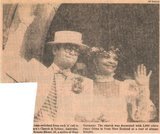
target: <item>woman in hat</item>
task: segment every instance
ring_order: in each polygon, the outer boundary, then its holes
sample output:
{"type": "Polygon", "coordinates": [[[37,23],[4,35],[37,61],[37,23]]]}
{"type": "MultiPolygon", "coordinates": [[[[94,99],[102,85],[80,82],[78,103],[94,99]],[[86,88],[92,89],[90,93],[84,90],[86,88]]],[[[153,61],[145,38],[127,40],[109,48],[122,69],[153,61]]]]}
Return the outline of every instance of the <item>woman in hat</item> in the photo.
{"type": "Polygon", "coordinates": [[[154,105],[150,99],[149,81],[151,74],[151,70],[148,75],[147,73],[147,69],[143,64],[139,65],[138,66],[137,70],[135,73],[135,78],[134,80],[128,79],[129,80],[120,81],[114,78],[116,68],[117,68],[119,58],[118,55],[119,51],[117,48],[111,47],[110,47],[108,51],[106,51],[101,47],[93,47],[91,50],[90,54],[94,67],[94,92],[95,96],[94,101],[95,108],[97,105],[97,110],[94,111],[95,115],[94,117],[95,117],[93,121],[112,122],[123,122],[128,121],[128,118],[131,118],[132,121],[149,121],[155,118],[156,114],[156,110],[154,105]]]}

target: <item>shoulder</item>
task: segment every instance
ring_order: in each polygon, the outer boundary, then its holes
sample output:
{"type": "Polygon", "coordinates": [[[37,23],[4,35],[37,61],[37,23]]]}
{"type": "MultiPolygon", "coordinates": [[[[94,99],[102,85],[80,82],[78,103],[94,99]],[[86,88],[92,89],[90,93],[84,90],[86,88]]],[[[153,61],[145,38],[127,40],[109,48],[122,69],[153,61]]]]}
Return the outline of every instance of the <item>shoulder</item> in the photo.
{"type": "Polygon", "coordinates": [[[135,80],[131,79],[127,79],[123,81],[120,81],[116,80],[117,85],[119,85],[120,89],[122,93],[122,94],[126,96],[127,94],[127,97],[130,92],[135,92],[135,90],[137,86],[135,80]]]}
{"type": "Polygon", "coordinates": [[[131,79],[126,79],[128,80],[124,80],[122,85],[126,87],[126,89],[131,90],[136,90],[138,87],[137,82],[136,84],[135,80],[131,79]]]}
{"type": "Polygon", "coordinates": [[[34,75],[41,75],[42,76],[45,72],[46,74],[47,68],[47,67],[42,64],[42,63],[37,60],[37,59],[34,58],[30,60],[28,66],[29,64],[29,69],[32,73],[33,72],[34,75]]]}
{"type": "MultiPolygon", "coordinates": [[[[126,93],[127,97],[130,97],[128,98],[131,99],[136,98],[138,94],[139,89],[138,91],[138,89],[139,87],[135,81],[136,80],[130,79],[128,79],[124,81],[124,83],[126,86],[126,93]]],[[[127,100],[129,101],[131,100],[129,100],[127,100]]]]}
{"type": "Polygon", "coordinates": [[[82,79],[83,82],[93,83],[93,80],[84,76],[82,76],[78,74],[74,74],[75,78],[79,78],[82,79]]]}
{"type": "Polygon", "coordinates": [[[77,85],[78,85],[80,86],[80,84],[83,89],[83,93],[88,93],[86,94],[91,95],[93,92],[93,80],[83,76],[75,74],[74,80],[75,78],[77,82],[76,81],[77,85]]]}
{"type": "Polygon", "coordinates": [[[34,58],[30,60],[29,63],[30,66],[36,68],[40,70],[46,70],[48,68],[42,64],[42,63],[37,60],[37,59],[34,58]]]}
{"type": "Polygon", "coordinates": [[[127,79],[123,81],[123,83],[128,85],[133,86],[137,85],[135,81],[136,80],[131,79],[127,79]]]}

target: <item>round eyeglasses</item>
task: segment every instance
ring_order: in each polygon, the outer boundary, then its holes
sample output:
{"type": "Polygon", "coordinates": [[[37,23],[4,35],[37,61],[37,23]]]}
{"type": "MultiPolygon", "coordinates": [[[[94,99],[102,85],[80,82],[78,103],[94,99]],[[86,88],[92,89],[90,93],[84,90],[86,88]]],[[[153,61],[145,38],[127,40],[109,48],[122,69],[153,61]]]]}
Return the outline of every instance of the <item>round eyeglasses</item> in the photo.
{"type": "Polygon", "coordinates": [[[78,48],[74,46],[67,45],[65,46],[64,47],[65,52],[70,53],[72,55],[78,56],[80,51],[79,48],[78,48]]]}

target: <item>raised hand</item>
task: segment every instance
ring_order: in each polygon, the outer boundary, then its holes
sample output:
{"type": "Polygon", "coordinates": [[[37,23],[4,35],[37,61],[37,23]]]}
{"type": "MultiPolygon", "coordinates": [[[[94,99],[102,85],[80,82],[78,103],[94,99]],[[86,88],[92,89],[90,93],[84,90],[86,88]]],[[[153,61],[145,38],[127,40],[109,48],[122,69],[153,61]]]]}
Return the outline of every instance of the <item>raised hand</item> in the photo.
{"type": "Polygon", "coordinates": [[[150,77],[152,73],[152,71],[149,71],[148,75],[147,76],[147,71],[146,67],[142,64],[140,65],[138,65],[137,70],[135,73],[135,80],[138,85],[144,86],[148,86],[149,88],[149,83],[150,77]]]}

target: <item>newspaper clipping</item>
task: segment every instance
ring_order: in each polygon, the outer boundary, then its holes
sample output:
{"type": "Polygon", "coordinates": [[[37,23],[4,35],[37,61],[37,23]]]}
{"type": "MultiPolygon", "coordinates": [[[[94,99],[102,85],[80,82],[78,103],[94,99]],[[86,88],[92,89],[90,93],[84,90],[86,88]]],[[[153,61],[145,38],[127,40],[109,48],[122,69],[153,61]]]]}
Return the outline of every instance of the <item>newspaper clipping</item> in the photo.
{"type": "Polygon", "coordinates": [[[85,134],[97,133],[159,133],[159,45],[159,1],[148,0],[141,3],[136,1],[132,3],[122,2],[91,2],[86,3],[56,2],[26,3],[18,2],[14,3],[8,2],[3,2],[2,7],[3,18],[2,21],[3,29],[1,50],[2,48],[2,57],[1,82],[6,83],[37,82],[38,86],[35,104],[33,134],[46,134],[61,133],[65,134],[72,133],[87,133],[85,134]]]}

